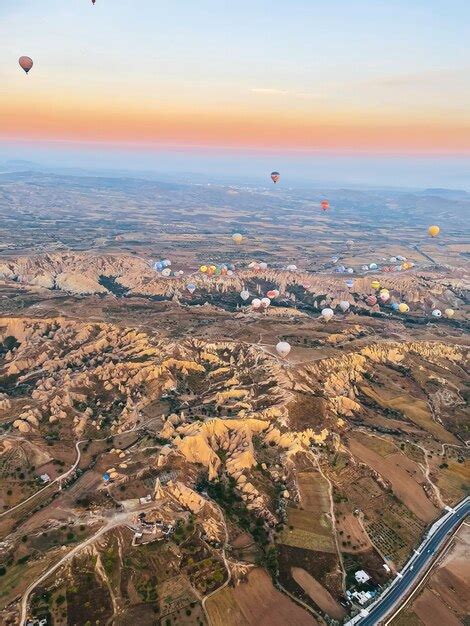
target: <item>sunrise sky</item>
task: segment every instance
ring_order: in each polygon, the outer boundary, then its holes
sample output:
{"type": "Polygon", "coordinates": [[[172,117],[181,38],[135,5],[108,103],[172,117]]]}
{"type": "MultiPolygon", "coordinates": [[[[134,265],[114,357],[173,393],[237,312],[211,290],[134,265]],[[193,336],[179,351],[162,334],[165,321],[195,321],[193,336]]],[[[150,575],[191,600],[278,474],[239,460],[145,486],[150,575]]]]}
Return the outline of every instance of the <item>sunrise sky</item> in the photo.
{"type": "Polygon", "coordinates": [[[470,3],[466,0],[268,0],[98,0],[93,7],[90,0],[17,0],[0,2],[0,139],[9,144],[56,142],[77,146],[77,142],[125,146],[143,150],[188,146],[234,150],[272,150],[290,152],[311,152],[469,155],[470,146],[470,3]],[[18,66],[19,55],[31,55],[36,65],[27,77],[18,66]]]}

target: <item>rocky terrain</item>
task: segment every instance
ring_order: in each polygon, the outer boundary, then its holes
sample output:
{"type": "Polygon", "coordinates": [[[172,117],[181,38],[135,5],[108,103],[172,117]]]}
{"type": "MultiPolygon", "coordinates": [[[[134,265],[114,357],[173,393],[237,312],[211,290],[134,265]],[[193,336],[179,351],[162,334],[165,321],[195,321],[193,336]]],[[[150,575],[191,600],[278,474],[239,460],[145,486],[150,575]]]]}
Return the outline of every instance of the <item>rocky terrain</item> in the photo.
{"type": "Polygon", "coordinates": [[[377,594],[399,571],[432,522],[468,493],[469,466],[468,443],[468,250],[459,233],[468,202],[465,194],[452,201],[429,193],[333,191],[330,198],[337,217],[310,212],[316,193],[175,185],[119,179],[85,179],[28,173],[0,177],[0,202],[10,206],[0,217],[0,233],[9,231],[0,248],[0,516],[0,622],[11,625],[42,619],[55,626],[92,624],[205,625],[269,623],[340,624],[359,612],[361,593],[377,594]],[[423,240],[429,212],[447,221],[442,243],[423,240]],[[171,270],[164,275],[154,262],[171,257],[171,270]],[[246,239],[240,247],[233,243],[230,234],[241,231],[246,239]],[[265,298],[271,292],[269,306],[253,307],[251,300],[265,298]],[[277,342],[287,342],[292,350],[280,357],[277,342]],[[366,570],[369,580],[360,584],[354,574],[366,570]],[[391,257],[407,258],[398,269],[391,257]],[[204,263],[221,271],[200,272],[204,263]],[[334,312],[328,320],[321,313],[327,307],[334,312]]]}

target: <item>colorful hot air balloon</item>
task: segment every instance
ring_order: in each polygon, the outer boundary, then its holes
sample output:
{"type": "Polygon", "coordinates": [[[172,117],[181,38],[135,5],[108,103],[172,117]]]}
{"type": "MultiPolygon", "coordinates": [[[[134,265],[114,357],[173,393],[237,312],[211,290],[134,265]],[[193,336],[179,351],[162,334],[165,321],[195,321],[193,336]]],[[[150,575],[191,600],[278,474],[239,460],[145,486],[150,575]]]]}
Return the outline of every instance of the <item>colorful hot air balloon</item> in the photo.
{"type": "Polygon", "coordinates": [[[245,290],[243,290],[240,292],[240,296],[243,301],[247,301],[248,300],[250,296],[249,291],[245,290]]]}
{"type": "Polygon", "coordinates": [[[448,318],[452,318],[454,316],[455,312],[453,309],[449,308],[448,308],[446,309],[445,310],[445,314],[448,318]]]}
{"type": "Polygon", "coordinates": [[[33,61],[30,57],[26,56],[21,56],[19,59],[19,63],[20,67],[24,70],[27,75],[33,66],[33,61]]]}
{"type": "Polygon", "coordinates": [[[267,295],[268,298],[272,300],[273,299],[279,296],[279,291],[277,290],[269,290],[266,295],[267,295]]]}
{"type": "Polygon", "coordinates": [[[240,233],[236,233],[232,235],[232,237],[233,241],[238,245],[240,245],[241,244],[243,240],[243,237],[240,233]]]}
{"type": "Polygon", "coordinates": [[[330,308],[324,308],[321,312],[322,317],[326,320],[324,321],[328,321],[332,319],[334,315],[334,311],[330,308]]]}
{"type": "Polygon", "coordinates": [[[430,225],[428,229],[428,234],[433,238],[438,236],[440,232],[440,227],[436,225],[430,225]]]}
{"type": "Polygon", "coordinates": [[[366,303],[371,307],[377,304],[377,297],[372,295],[371,295],[366,298],[366,303]]]}
{"type": "Polygon", "coordinates": [[[271,177],[272,181],[276,184],[279,181],[280,177],[280,173],[276,171],[274,171],[271,173],[271,177]]]}
{"type": "Polygon", "coordinates": [[[187,284],[186,288],[191,295],[195,292],[196,288],[196,285],[192,283],[188,283],[190,284],[187,284]]]}
{"type": "Polygon", "coordinates": [[[280,341],[276,346],[276,350],[279,355],[283,358],[287,357],[291,350],[291,346],[288,342],[282,341],[280,341]]]}
{"type": "Polygon", "coordinates": [[[329,201],[327,200],[322,200],[320,205],[322,210],[325,211],[326,211],[329,209],[330,205],[329,201]]]}

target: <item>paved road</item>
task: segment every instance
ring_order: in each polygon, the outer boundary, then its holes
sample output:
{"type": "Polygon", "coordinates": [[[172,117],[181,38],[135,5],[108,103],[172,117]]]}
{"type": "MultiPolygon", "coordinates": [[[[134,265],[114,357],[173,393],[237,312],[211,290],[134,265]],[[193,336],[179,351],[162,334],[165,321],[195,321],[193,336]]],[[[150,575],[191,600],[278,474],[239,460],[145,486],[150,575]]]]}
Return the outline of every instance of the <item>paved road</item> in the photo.
{"type": "Polygon", "coordinates": [[[406,567],[403,571],[403,578],[399,579],[384,595],[382,600],[376,605],[372,607],[368,616],[357,622],[357,626],[375,626],[389,614],[392,609],[402,601],[407,593],[410,592],[421,577],[430,567],[435,556],[445,541],[449,533],[456,529],[465,517],[470,514],[470,500],[466,499],[463,504],[455,508],[456,512],[447,519],[420,549],[420,553],[413,561],[412,565],[406,567]]]}

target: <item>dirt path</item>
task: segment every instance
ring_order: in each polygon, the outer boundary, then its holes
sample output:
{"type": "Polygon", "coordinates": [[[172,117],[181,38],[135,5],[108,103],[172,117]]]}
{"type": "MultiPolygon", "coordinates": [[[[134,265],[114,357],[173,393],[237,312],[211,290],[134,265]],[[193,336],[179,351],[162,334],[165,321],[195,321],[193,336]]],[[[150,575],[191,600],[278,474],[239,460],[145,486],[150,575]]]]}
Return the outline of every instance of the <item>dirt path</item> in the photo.
{"type": "Polygon", "coordinates": [[[26,626],[28,603],[29,598],[34,589],[48,578],[52,574],[64,564],[70,560],[83,549],[92,544],[100,537],[113,528],[121,525],[127,521],[130,515],[129,513],[121,513],[117,515],[93,535],[80,544],[76,546],[69,552],[65,555],[54,565],[47,570],[26,589],[21,600],[20,626],[26,626]]]}

